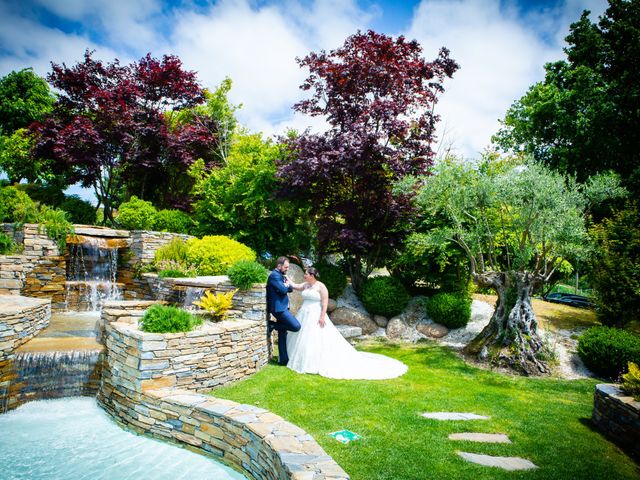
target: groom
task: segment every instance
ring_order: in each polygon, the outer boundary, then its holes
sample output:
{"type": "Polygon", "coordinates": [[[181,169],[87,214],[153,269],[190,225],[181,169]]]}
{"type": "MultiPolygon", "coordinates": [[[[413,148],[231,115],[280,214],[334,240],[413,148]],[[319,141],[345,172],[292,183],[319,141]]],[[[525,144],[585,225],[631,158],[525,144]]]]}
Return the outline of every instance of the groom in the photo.
{"type": "Polygon", "coordinates": [[[273,329],[278,330],[278,339],[279,361],[279,365],[287,365],[289,359],[286,346],[287,331],[298,332],[302,326],[289,310],[289,299],[287,293],[294,291],[286,275],[289,268],[289,262],[288,258],[283,256],[278,258],[276,262],[276,267],[269,275],[266,288],[267,304],[268,330],[268,337],[273,329]],[[270,321],[270,315],[273,315],[277,321],[275,322],[270,321]]]}

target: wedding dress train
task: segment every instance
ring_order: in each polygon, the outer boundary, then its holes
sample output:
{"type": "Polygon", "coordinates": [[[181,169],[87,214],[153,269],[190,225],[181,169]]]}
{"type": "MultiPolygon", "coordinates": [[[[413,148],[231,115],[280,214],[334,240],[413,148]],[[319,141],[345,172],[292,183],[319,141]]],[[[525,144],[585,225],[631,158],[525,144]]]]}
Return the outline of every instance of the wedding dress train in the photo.
{"type": "Polygon", "coordinates": [[[302,291],[303,303],[296,316],[301,325],[300,331],[289,333],[287,339],[287,350],[289,354],[289,360],[287,367],[299,373],[310,373],[336,379],[386,379],[393,378],[403,375],[407,370],[407,366],[397,360],[382,355],[362,352],[358,352],[340,333],[331,322],[328,316],[325,316],[325,326],[321,328],[318,322],[322,310],[320,292],[314,289],[307,289],[302,291]]]}

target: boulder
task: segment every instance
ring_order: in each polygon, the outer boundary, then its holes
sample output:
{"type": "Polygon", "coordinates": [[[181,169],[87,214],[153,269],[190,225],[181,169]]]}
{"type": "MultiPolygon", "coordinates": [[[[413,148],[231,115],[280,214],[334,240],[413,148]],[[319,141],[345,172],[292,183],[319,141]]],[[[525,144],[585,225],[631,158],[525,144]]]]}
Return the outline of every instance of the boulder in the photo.
{"type": "Polygon", "coordinates": [[[340,332],[343,337],[348,339],[349,338],[357,337],[362,335],[362,328],[348,325],[336,325],[336,329],[340,332]]]}
{"type": "Polygon", "coordinates": [[[374,314],[373,319],[376,323],[376,324],[382,328],[386,328],[389,321],[386,317],[379,315],[375,315],[374,314]]]}
{"type": "Polygon", "coordinates": [[[367,315],[355,309],[347,307],[337,307],[330,315],[330,320],[336,325],[349,325],[359,327],[362,329],[362,333],[366,335],[374,333],[378,329],[378,325],[367,315]]]}
{"type": "Polygon", "coordinates": [[[416,328],[419,332],[428,337],[435,338],[440,338],[446,335],[450,331],[447,327],[437,323],[427,322],[422,322],[417,325],[416,328]]]}
{"type": "Polygon", "coordinates": [[[337,303],[336,301],[332,299],[328,299],[327,312],[330,313],[334,311],[337,307],[337,303]]]}
{"type": "Polygon", "coordinates": [[[387,337],[391,340],[400,340],[404,338],[410,337],[410,327],[406,323],[400,316],[396,316],[389,320],[387,325],[386,332],[387,337]]]}
{"type": "MultiPolygon", "coordinates": [[[[291,282],[299,284],[304,282],[304,272],[302,268],[295,264],[291,263],[287,274],[287,276],[291,282]]],[[[294,290],[293,292],[289,293],[290,311],[295,315],[301,307],[303,300],[300,292],[294,290]]]]}
{"type": "Polygon", "coordinates": [[[404,311],[401,315],[404,321],[409,325],[415,326],[417,324],[426,317],[425,304],[425,297],[420,296],[416,296],[411,299],[408,304],[404,311]]]}

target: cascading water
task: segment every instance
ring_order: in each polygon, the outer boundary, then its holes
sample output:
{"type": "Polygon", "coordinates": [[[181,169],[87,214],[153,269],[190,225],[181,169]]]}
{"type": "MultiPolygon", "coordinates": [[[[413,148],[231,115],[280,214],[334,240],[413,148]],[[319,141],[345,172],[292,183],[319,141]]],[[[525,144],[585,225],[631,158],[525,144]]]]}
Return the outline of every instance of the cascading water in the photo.
{"type": "Polygon", "coordinates": [[[204,295],[207,288],[199,287],[195,287],[187,286],[184,292],[183,308],[188,309],[195,309],[193,302],[199,300],[204,295]]]}
{"type": "Polygon", "coordinates": [[[118,258],[118,245],[111,245],[108,239],[96,237],[78,236],[77,243],[69,243],[69,257],[67,263],[67,275],[65,300],[67,310],[85,311],[99,311],[101,306],[105,301],[122,299],[122,290],[116,281],[118,258]]]}

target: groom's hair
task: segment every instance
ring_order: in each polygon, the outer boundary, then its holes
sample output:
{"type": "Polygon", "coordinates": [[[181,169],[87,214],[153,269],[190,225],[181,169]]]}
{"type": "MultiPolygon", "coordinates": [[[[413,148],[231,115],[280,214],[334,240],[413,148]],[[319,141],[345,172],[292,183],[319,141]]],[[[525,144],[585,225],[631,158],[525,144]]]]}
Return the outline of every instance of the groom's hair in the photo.
{"type": "Polygon", "coordinates": [[[289,262],[289,260],[286,256],[282,256],[276,259],[276,267],[284,265],[285,262],[289,262]]]}

